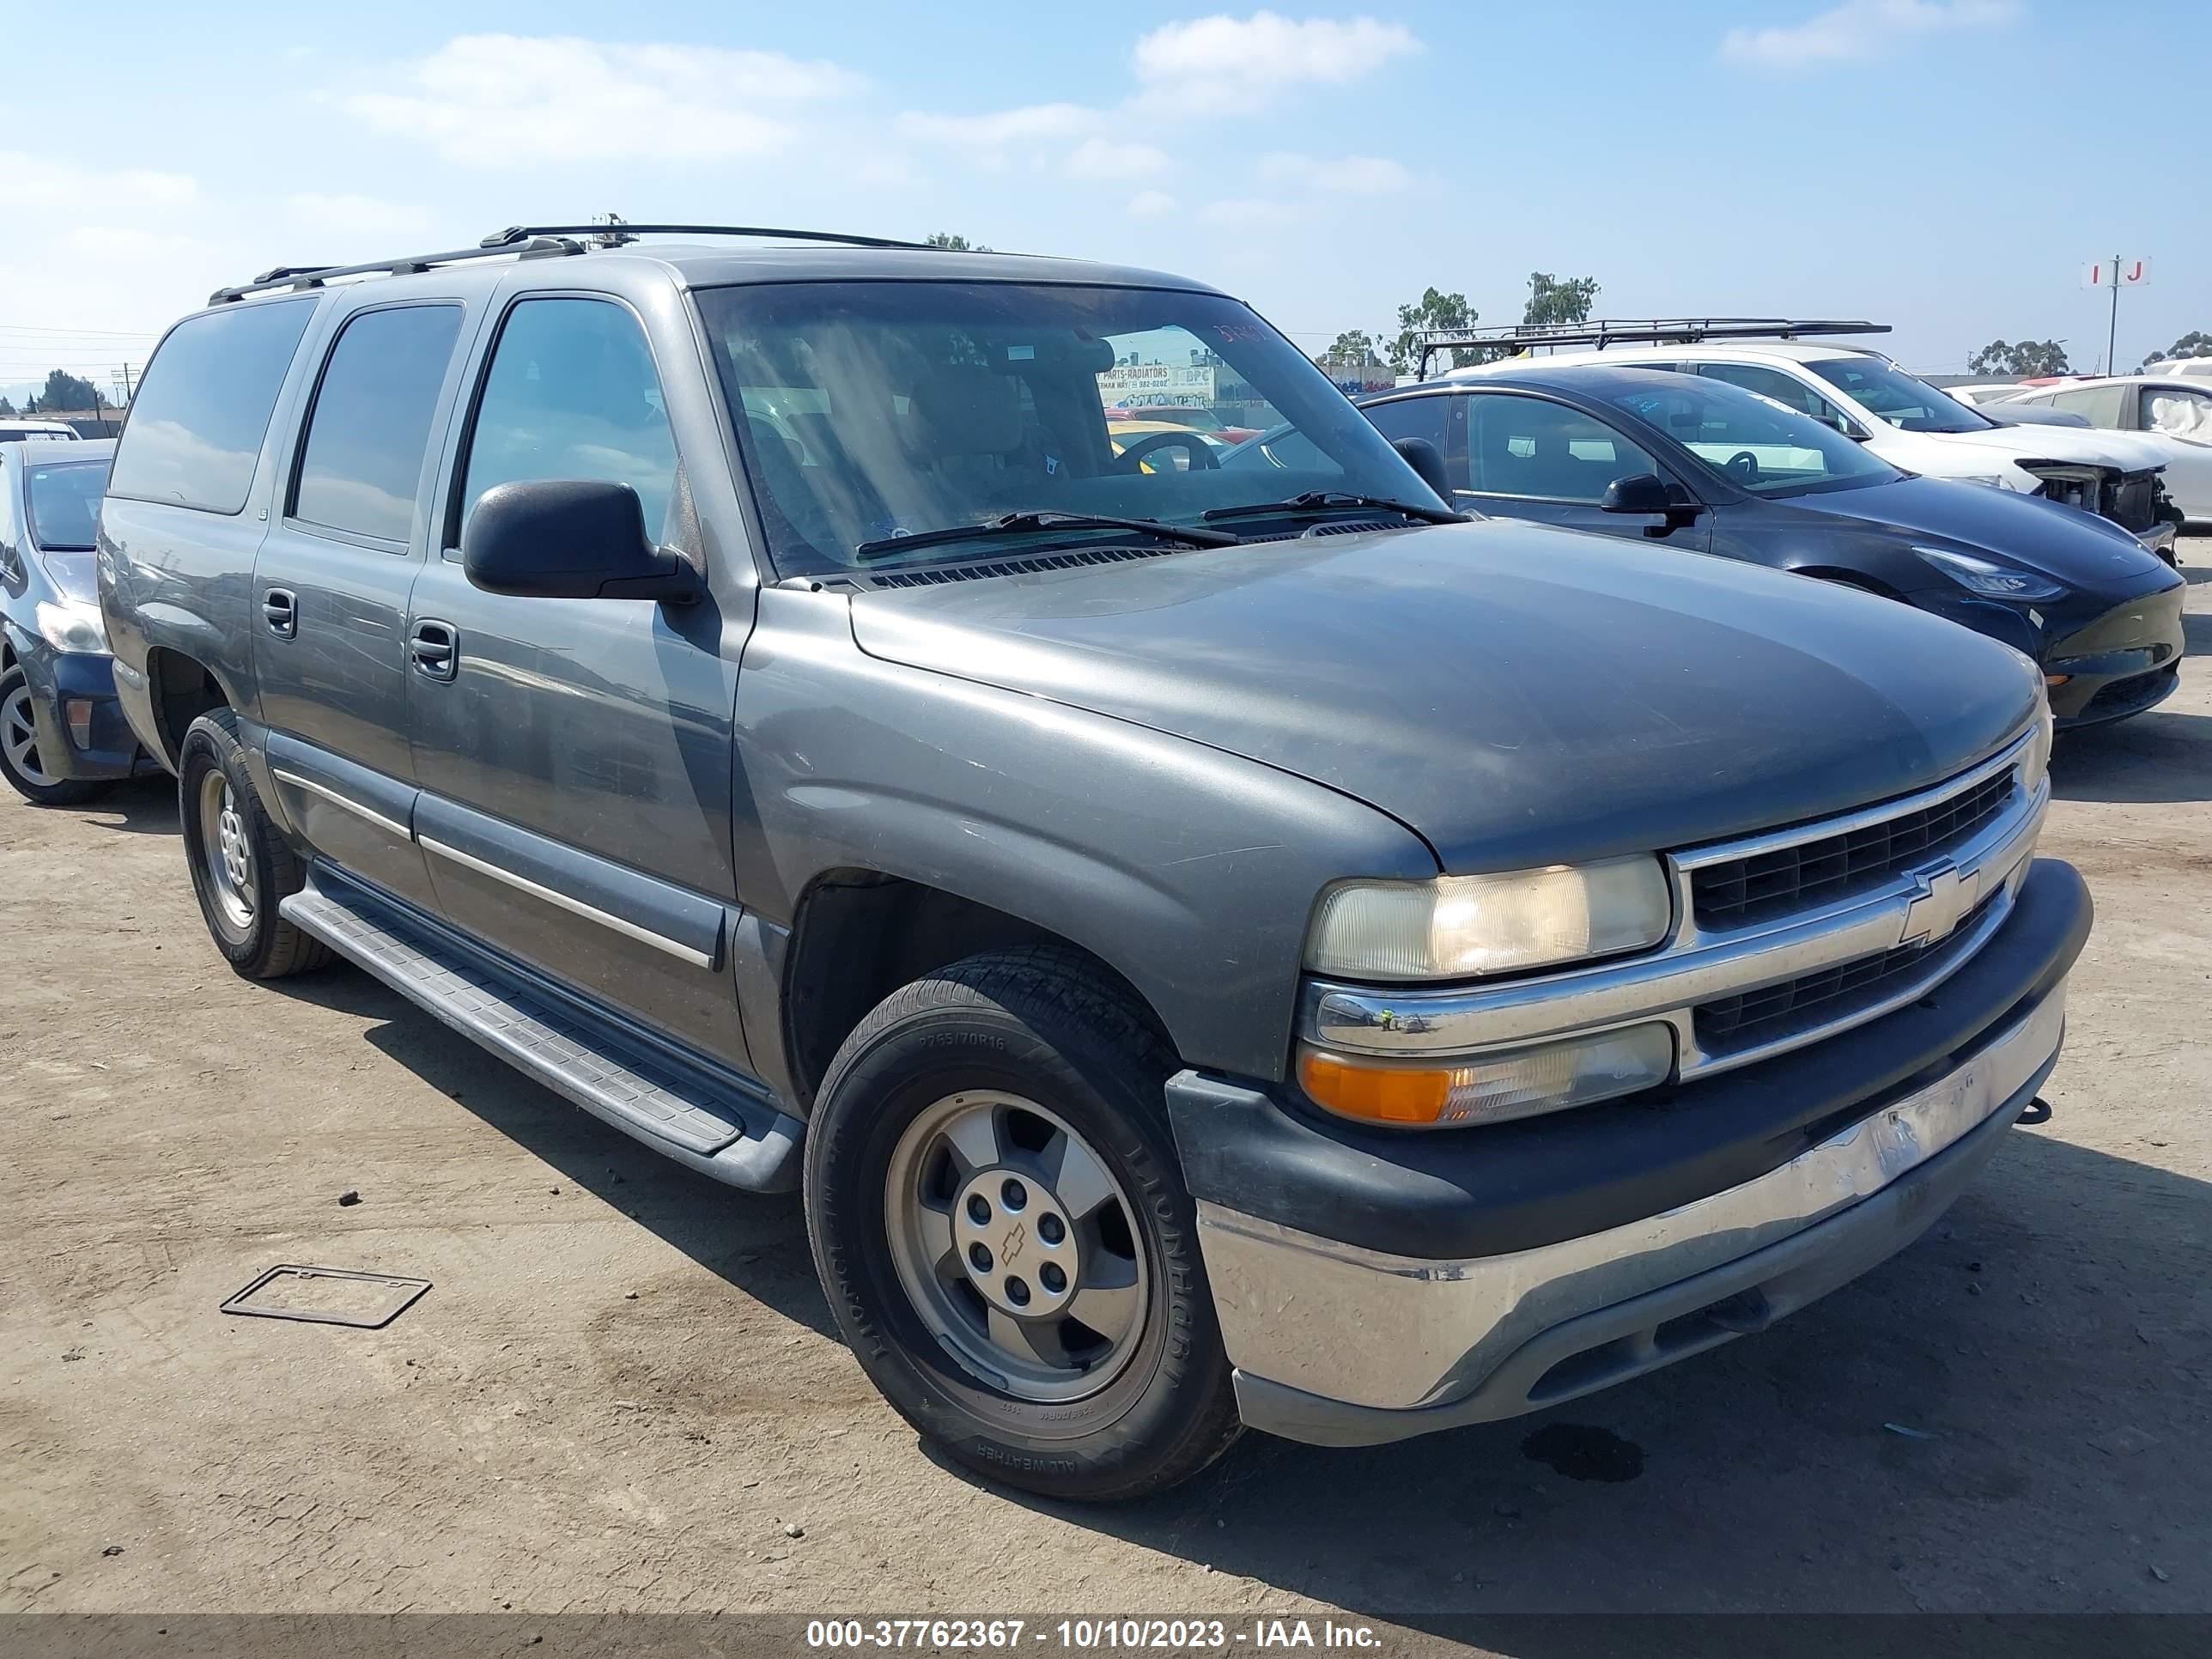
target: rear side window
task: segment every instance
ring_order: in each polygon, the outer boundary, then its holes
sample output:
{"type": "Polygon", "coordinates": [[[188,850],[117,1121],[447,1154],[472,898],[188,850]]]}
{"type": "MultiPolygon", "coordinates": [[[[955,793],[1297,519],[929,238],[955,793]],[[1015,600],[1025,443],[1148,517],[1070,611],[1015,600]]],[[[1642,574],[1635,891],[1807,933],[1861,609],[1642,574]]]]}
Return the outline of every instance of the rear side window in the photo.
{"type": "Polygon", "coordinates": [[[410,538],[419,481],[441,389],[453,356],[463,313],[458,305],[432,305],[369,311],[348,321],[331,351],[309,416],[290,515],[312,525],[401,544],[410,538]]]}
{"type": "Polygon", "coordinates": [[[109,494],[228,514],[242,510],[283,379],[315,307],[314,299],[248,305],[202,314],[179,325],[162,343],[137,392],[113,465],[109,494]]]}

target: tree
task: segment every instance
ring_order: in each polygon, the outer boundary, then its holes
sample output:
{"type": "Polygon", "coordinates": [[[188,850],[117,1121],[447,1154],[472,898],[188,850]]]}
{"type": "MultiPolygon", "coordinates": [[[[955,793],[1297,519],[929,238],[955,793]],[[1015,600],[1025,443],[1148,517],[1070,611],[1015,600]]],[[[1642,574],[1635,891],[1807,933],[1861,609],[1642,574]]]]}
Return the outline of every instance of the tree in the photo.
{"type": "Polygon", "coordinates": [[[2157,362],[2208,356],[2212,356],[2212,334],[2201,331],[2192,331],[2183,335],[2170,347],[2162,352],[2154,354],[2144,360],[2145,368],[2157,362]]]}
{"type": "Polygon", "coordinates": [[[1378,341],[1364,331],[1352,330],[1342,332],[1322,356],[1320,361],[1325,364],[1340,364],[1365,368],[1379,366],[1382,361],[1377,351],[1378,341]]]}
{"type": "Polygon", "coordinates": [[[2053,340],[2021,342],[2011,344],[1999,338],[1968,358],[1967,368],[1969,373],[2022,378],[2072,374],[2063,343],[2053,340]]]}
{"type": "Polygon", "coordinates": [[[1557,325],[1586,323],[1601,287],[1593,276],[1556,278],[1548,273],[1531,272],[1529,278],[1530,292],[1522,319],[1523,325],[1557,325]]]}
{"type": "Polygon", "coordinates": [[[953,251],[993,252],[992,248],[979,243],[972,243],[961,234],[939,231],[930,234],[926,240],[926,246],[953,251]]]}
{"type": "Polygon", "coordinates": [[[15,417],[18,412],[9,399],[3,396],[0,396],[0,418],[15,417]]]}
{"type": "MultiPolygon", "coordinates": [[[[1399,332],[1389,347],[1389,366],[1400,374],[1413,371],[1420,356],[1417,336],[1425,331],[1471,327],[1478,317],[1462,293],[1445,294],[1431,286],[1418,302],[1398,307],[1399,332]]],[[[1480,361],[1483,353],[1455,348],[1451,351],[1453,368],[1465,367],[1480,361]]]]}
{"type": "Polygon", "coordinates": [[[106,400],[90,382],[57,368],[49,372],[43,392],[30,401],[30,411],[53,414],[74,412],[95,412],[106,405],[106,400]]]}

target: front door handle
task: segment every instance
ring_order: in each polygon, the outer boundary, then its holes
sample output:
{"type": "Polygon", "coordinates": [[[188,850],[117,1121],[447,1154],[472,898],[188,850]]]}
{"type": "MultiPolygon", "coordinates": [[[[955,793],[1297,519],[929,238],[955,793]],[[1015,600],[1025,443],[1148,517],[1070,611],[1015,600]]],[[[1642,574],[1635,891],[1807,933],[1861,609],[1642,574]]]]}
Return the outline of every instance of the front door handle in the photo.
{"type": "Polygon", "coordinates": [[[416,621],[410,631],[408,641],[409,653],[416,671],[428,679],[450,682],[456,678],[458,667],[458,631],[452,624],[430,618],[416,621]]]}
{"type": "Polygon", "coordinates": [[[295,638],[297,629],[297,602],[295,594],[290,590],[280,587],[271,587],[265,590],[262,604],[264,622],[271,633],[281,638],[295,638]]]}

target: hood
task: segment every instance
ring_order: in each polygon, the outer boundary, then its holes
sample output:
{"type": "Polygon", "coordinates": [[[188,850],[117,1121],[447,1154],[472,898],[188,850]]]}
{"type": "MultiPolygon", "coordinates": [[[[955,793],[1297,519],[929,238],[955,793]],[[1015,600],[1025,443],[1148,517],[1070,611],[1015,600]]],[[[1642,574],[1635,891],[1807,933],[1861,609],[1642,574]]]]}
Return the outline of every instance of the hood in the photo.
{"type": "Polygon", "coordinates": [[[2139,434],[2102,429],[2036,425],[2010,426],[1955,434],[1911,434],[1907,436],[1935,439],[1945,445],[1993,451],[2015,460],[2031,459],[2119,468],[2125,472],[2162,467],[2171,457],[2164,444],[2139,434]]]}
{"type": "MultiPolygon", "coordinates": [[[[1917,477],[1857,488],[1782,498],[1788,505],[1846,521],[1865,533],[1910,543],[1915,537],[1979,553],[2047,575],[2082,593],[2108,595],[2116,601],[2172,573],[2131,534],[2111,521],[2063,504],[2002,489],[1917,477]]],[[[1930,586],[1943,586],[1943,579],[1930,571],[1930,586]]]]}
{"type": "Polygon", "coordinates": [[[875,657],[1054,700],[1176,735],[1306,777],[1378,807],[1425,836],[1451,872],[1503,869],[1679,846],[1826,815],[1931,784],[1993,751],[2029,721],[2039,693],[2029,665],[2009,649],[1904,605],[1738,562],[1506,520],[1243,546],[857,595],[850,608],[858,647],[875,657]]]}

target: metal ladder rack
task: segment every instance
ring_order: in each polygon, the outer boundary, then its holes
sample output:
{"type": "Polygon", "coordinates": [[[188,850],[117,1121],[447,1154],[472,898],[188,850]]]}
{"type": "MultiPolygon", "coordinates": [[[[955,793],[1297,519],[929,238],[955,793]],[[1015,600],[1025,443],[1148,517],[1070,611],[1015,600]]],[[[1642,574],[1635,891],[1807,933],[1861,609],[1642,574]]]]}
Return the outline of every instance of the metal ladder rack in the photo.
{"type": "Polygon", "coordinates": [[[1693,343],[1722,339],[1793,339],[1824,336],[1879,334],[1891,332],[1890,326],[1865,320],[1735,317],[1695,319],[1608,319],[1565,325],[1518,325],[1491,329],[1442,329],[1424,331],[1415,337],[1419,351],[1418,374],[1425,379],[1431,356],[1440,349],[1478,348],[1516,351],[1538,347],[1590,346],[1601,350],[1613,343],[1693,343]]]}

